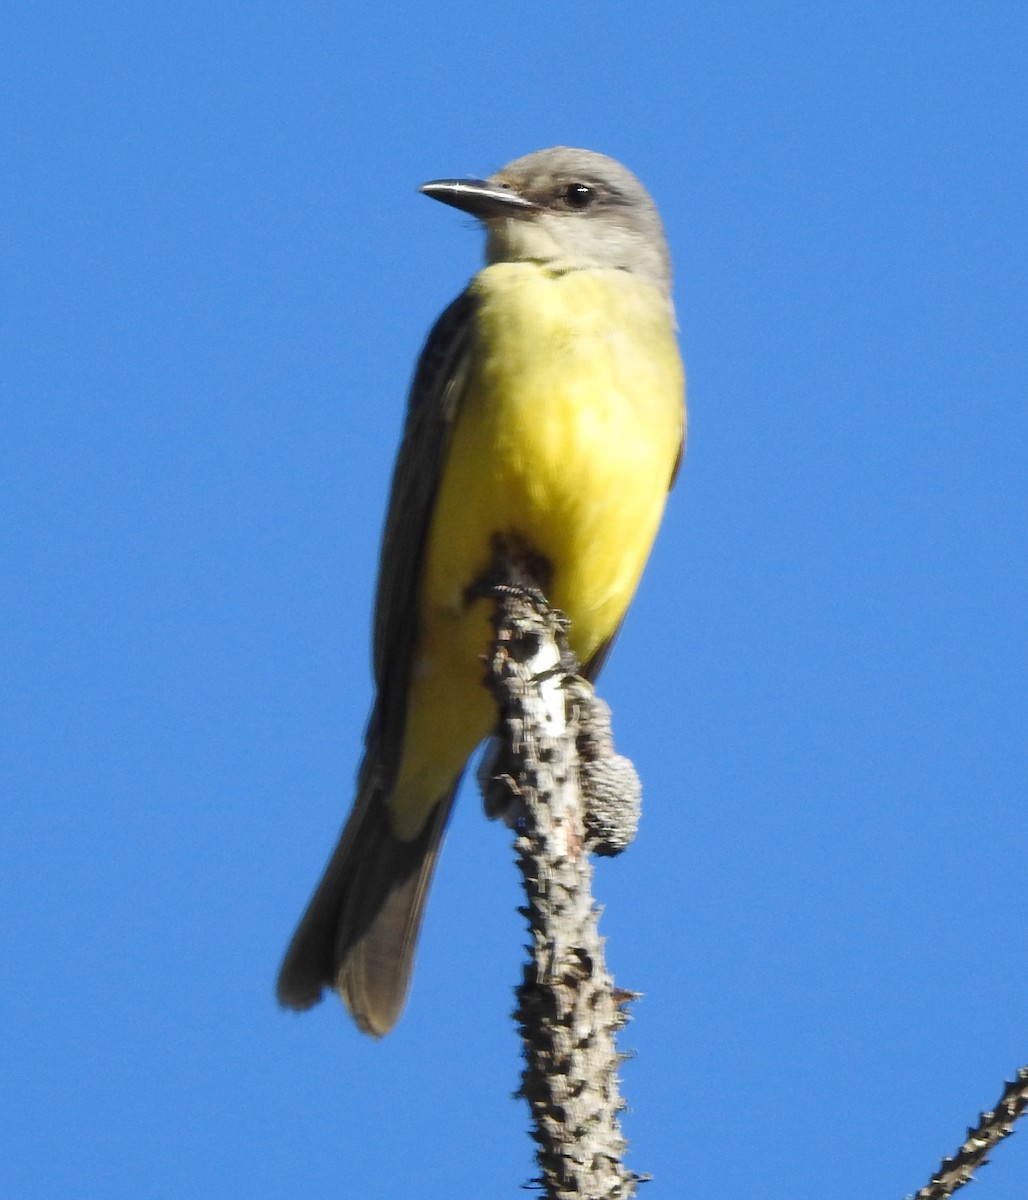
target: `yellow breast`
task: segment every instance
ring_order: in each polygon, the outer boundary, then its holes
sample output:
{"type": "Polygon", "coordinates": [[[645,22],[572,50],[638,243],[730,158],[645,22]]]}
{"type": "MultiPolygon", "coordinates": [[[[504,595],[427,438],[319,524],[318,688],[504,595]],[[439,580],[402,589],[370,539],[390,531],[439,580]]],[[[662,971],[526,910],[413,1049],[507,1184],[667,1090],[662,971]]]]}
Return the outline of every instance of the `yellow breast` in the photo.
{"type": "Polygon", "coordinates": [[[669,302],[654,284],[617,270],[574,270],[562,274],[530,263],[502,263],[483,269],[472,285],[479,302],[470,370],[439,491],[424,564],[418,652],[414,663],[403,766],[396,801],[410,807],[410,796],[446,784],[496,719],[492,703],[481,682],[490,635],[488,606],[467,604],[466,589],[491,567],[494,535],[513,534],[548,561],[552,572],[547,598],[569,616],[571,646],[583,663],[614,633],[635,590],[661,518],[684,427],[683,375],[669,302]]]}
{"type": "Polygon", "coordinates": [[[570,615],[575,651],[586,658],[615,628],[635,589],[658,526],[683,433],[683,378],[669,303],[653,284],[616,270],[571,271],[561,275],[524,263],[495,265],[480,273],[473,287],[480,301],[473,365],[438,502],[426,570],[426,603],[450,606],[462,603],[462,589],[488,566],[492,534],[516,533],[551,562],[553,570],[550,600],[570,615]]]}

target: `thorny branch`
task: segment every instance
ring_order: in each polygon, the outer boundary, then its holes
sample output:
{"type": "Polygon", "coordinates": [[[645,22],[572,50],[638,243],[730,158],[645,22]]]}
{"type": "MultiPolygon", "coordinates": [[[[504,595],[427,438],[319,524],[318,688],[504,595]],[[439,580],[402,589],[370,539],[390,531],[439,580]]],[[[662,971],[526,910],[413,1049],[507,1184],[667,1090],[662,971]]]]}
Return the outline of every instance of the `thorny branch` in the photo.
{"type": "Polygon", "coordinates": [[[978,1124],[968,1129],[967,1137],[955,1155],[943,1159],[940,1169],[932,1178],[929,1184],[916,1193],[912,1200],[944,1200],[973,1179],[973,1172],[988,1162],[988,1152],[1000,1141],[1012,1133],[1014,1123],[1028,1107],[1028,1066],[1019,1069],[1013,1080],[1005,1084],[1004,1092],[994,1110],[982,1113],[978,1124]]]}
{"type": "MultiPolygon", "coordinates": [[[[624,1167],[626,1143],[620,1127],[621,1097],[615,1034],[628,1020],[627,1006],[638,994],[616,989],[606,966],[591,889],[589,853],[616,854],[632,840],[638,818],[641,786],[630,762],[614,753],[608,710],[576,673],[578,668],[566,645],[565,622],[533,587],[498,584],[482,589],[496,601],[495,636],[487,677],[500,707],[499,738],[479,773],[489,814],[504,815],[516,830],[515,848],[525,890],[531,957],[523,969],[516,1014],[526,1056],[520,1092],[530,1104],[540,1175],[536,1183],[548,1200],[628,1200],[644,1178],[624,1167]]],[[[1006,1086],[996,1108],[982,1114],[954,1156],[945,1158],[929,1184],[907,1200],[945,1200],[971,1180],[994,1146],[1013,1132],[1014,1122],[1028,1109],[1028,1069],[1025,1065],[1006,1086]]]]}
{"type": "Polygon", "coordinates": [[[596,702],[589,685],[575,676],[577,666],[567,650],[562,619],[531,589],[496,587],[496,633],[488,679],[499,703],[501,718],[498,746],[481,773],[488,806],[514,815],[516,855],[525,890],[531,957],[524,967],[515,1015],[523,1041],[525,1062],[520,1090],[530,1106],[540,1175],[536,1183],[548,1200],[617,1200],[632,1196],[640,1178],[623,1165],[626,1146],[618,1115],[625,1106],[620,1094],[615,1033],[628,1019],[626,1007],[635,994],[617,991],[606,966],[591,889],[590,851],[616,853],[631,838],[638,812],[639,782],[628,761],[613,754],[607,710],[596,702]]]}

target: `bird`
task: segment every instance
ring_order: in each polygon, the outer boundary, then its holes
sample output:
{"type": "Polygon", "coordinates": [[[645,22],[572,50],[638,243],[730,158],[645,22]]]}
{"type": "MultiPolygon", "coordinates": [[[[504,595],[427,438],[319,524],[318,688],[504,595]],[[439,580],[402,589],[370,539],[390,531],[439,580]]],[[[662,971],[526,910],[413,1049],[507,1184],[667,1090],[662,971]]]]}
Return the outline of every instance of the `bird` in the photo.
{"type": "Polygon", "coordinates": [[[643,572],[684,449],[685,383],[672,298],[670,257],[661,217],[644,185],[622,163],[597,152],[561,146],[525,154],[487,178],[448,178],[425,183],[419,191],[478,219],[486,234],[485,264],[433,326],[414,372],[384,529],[374,614],[373,661],[375,690],[352,811],[283,959],[276,989],[281,1006],[304,1011],[334,988],[361,1030],[377,1038],[392,1030],[405,1004],[424,904],[457,788],[468,759],[498,723],[497,707],[484,682],[483,657],[490,647],[492,603],[476,586],[487,576],[499,545],[514,549],[549,603],[569,617],[569,645],[591,680],[603,663],[643,572]]]}

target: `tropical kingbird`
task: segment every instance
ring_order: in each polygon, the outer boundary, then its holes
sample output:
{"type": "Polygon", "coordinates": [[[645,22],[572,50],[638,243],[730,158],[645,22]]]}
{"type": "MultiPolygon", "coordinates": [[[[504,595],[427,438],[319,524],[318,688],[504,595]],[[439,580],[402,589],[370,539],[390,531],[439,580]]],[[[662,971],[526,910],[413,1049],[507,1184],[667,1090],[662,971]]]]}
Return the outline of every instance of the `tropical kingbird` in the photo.
{"type": "Polygon", "coordinates": [[[676,340],[668,249],[656,206],[637,178],[611,157],[559,146],[519,158],[486,180],[439,180],[419,190],[478,218],[487,229],[486,265],[434,325],[415,372],[384,532],[375,610],[374,659],[375,695],[353,810],[285,957],[277,986],[280,1003],[300,1010],[314,1005],[327,985],[336,988],[361,1029],[379,1037],[394,1026],[404,1003],[423,906],[452,803],[467,759],[498,721],[496,705],[485,685],[483,659],[492,640],[491,603],[480,594],[499,545],[515,546],[550,603],[570,617],[569,642],[588,676],[596,674],[637,586],[681,455],[685,428],[684,377],[676,340]]]}

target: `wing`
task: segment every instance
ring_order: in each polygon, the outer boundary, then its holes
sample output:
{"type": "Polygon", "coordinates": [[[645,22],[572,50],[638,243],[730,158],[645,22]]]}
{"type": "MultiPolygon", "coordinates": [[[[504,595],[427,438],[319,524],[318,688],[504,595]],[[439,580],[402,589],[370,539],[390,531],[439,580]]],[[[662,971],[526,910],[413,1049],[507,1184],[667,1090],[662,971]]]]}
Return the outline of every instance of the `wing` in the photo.
{"type": "Polygon", "coordinates": [[[395,770],[402,744],[409,677],[418,629],[417,610],[424,554],[437,491],[466,377],[476,300],[466,291],[445,310],[431,331],[418,362],[410,392],[403,436],[395,468],[383,539],[376,596],[373,655],[376,700],[366,735],[367,766],[379,773],[395,770]]]}

